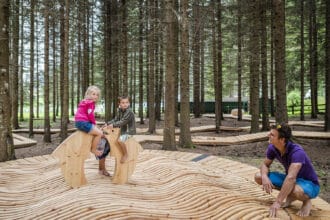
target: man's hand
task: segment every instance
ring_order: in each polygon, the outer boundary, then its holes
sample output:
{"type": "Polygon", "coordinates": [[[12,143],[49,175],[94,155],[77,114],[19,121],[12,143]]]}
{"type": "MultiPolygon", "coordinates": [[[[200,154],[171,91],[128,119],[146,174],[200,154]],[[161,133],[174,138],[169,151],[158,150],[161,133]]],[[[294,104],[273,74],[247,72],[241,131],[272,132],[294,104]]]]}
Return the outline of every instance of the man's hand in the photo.
{"type": "Polygon", "coordinates": [[[263,190],[265,190],[269,195],[272,191],[273,187],[274,187],[272,183],[268,177],[269,176],[263,176],[262,179],[263,190]]]}
{"type": "Polygon", "coordinates": [[[269,210],[269,217],[271,218],[276,217],[276,213],[277,211],[281,206],[281,204],[279,202],[275,201],[272,205],[269,210]]]}

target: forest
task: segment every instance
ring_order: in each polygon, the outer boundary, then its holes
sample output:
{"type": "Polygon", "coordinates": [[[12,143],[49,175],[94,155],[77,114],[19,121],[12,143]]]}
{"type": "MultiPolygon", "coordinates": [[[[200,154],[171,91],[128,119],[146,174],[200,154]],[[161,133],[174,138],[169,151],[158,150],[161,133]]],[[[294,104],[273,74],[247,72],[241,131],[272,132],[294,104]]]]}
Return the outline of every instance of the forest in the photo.
{"type": "Polygon", "coordinates": [[[54,122],[60,121],[62,141],[68,136],[68,125],[74,114],[77,106],[89,85],[97,85],[102,91],[101,100],[98,104],[99,116],[104,121],[111,119],[116,113],[118,95],[127,95],[131,97],[131,106],[141,124],[148,117],[148,133],[154,134],[157,121],[164,120],[164,149],[175,150],[175,127],[180,128],[180,146],[191,147],[190,117],[199,118],[206,112],[205,103],[212,102],[214,106],[215,128],[219,133],[227,100],[235,102],[232,107],[238,110],[238,120],[242,120],[242,114],[251,115],[251,133],[268,130],[271,117],[278,123],[287,122],[293,116],[303,121],[311,118],[324,120],[324,131],[330,131],[330,2],[325,0],[189,0],[103,0],[54,0],[0,0],[0,78],[0,162],[15,158],[12,137],[12,129],[20,128],[22,122],[27,122],[31,138],[37,122],[45,129],[44,142],[51,142],[50,130],[54,122]],[[242,111],[244,102],[248,103],[248,111],[242,111]]]}

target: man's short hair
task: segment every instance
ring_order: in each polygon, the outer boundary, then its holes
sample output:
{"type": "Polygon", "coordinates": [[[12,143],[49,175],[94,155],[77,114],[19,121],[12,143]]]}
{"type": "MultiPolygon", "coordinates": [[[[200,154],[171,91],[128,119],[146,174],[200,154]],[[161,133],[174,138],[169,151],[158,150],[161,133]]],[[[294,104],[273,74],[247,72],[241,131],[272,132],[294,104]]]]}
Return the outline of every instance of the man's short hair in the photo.
{"type": "Polygon", "coordinates": [[[286,142],[291,139],[292,135],[292,131],[290,126],[286,123],[280,123],[282,124],[273,125],[272,124],[271,129],[276,129],[278,131],[279,137],[280,138],[285,138],[286,142]]]}

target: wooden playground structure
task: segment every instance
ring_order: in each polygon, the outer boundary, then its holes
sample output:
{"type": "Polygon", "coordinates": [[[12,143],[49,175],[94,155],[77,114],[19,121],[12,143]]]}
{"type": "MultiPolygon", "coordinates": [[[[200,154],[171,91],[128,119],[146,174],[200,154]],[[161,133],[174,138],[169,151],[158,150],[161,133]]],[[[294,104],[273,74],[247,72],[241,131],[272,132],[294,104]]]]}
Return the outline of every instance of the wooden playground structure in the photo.
{"type": "MultiPolygon", "coordinates": [[[[267,219],[269,206],[275,198],[276,192],[272,195],[266,194],[252,179],[257,168],[238,162],[215,156],[191,153],[149,150],[144,150],[139,154],[135,171],[127,183],[119,185],[112,182],[110,178],[98,174],[98,161],[94,159],[87,159],[85,163],[85,172],[88,184],[78,188],[72,188],[66,183],[58,166],[58,160],[51,155],[39,156],[0,163],[1,174],[0,191],[0,219],[138,219],[267,219]]],[[[310,217],[303,219],[327,219],[330,215],[330,205],[322,199],[318,198],[313,200],[313,207],[310,217]]],[[[292,207],[279,210],[279,219],[299,219],[295,214],[301,204],[297,201],[292,207]]],[[[106,164],[110,172],[114,174],[115,164],[114,159],[109,159],[106,164]]]]}
{"type": "MultiPolygon", "coordinates": [[[[50,155],[32,157],[0,163],[0,219],[170,219],[268,219],[268,211],[278,192],[274,191],[271,195],[266,194],[253,180],[254,175],[259,169],[249,165],[212,155],[172,151],[150,150],[143,150],[137,142],[127,143],[128,146],[134,146],[128,164],[120,164],[121,153],[115,145],[119,134],[117,130],[109,130],[106,136],[111,146],[111,154],[105,163],[112,176],[108,177],[98,174],[98,161],[89,153],[91,137],[81,132],[75,132],[66,140],[50,155]]],[[[318,197],[312,201],[313,205],[310,218],[299,218],[295,214],[302,204],[298,201],[288,208],[278,210],[278,219],[329,219],[330,213],[330,204],[318,197]]],[[[253,141],[267,138],[266,133],[261,133],[256,137],[241,135],[220,140],[223,145],[234,143],[253,141]]],[[[140,134],[133,137],[137,141],[161,141],[162,135],[149,136],[140,134]]],[[[216,144],[219,140],[215,137],[194,137],[202,144],[216,144]]],[[[330,138],[328,133],[321,133],[313,134],[318,135],[322,138],[330,138]]],[[[300,135],[306,136],[306,132],[300,135]]]]}

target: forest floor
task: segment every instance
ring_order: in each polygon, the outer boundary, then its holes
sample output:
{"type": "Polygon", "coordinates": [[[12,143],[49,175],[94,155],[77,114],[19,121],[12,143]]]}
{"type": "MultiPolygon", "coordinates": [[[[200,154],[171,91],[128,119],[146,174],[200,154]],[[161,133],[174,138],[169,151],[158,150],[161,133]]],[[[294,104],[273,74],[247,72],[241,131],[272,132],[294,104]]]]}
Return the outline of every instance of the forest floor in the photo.
{"type": "MultiPolygon", "coordinates": [[[[248,164],[259,168],[265,156],[265,152],[269,141],[262,141],[250,143],[225,146],[201,146],[197,145],[192,148],[178,148],[179,151],[193,152],[203,154],[215,155],[248,164]]],[[[318,174],[321,186],[321,191],[319,196],[330,204],[330,140],[318,139],[294,138],[293,141],[301,145],[305,150],[309,156],[318,174]]],[[[52,134],[52,143],[43,143],[43,135],[35,134],[33,139],[37,140],[38,144],[31,147],[16,149],[15,154],[17,159],[41,155],[50,154],[59,145],[61,140],[58,134],[52,134]]],[[[213,132],[204,132],[192,133],[192,136],[219,136],[217,137],[234,136],[245,134],[249,132],[225,131],[221,131],[220,134],[213,132]]],[[[195,127],[215,124],[214,117],[203,116],[199,118],[191,118],[191,127],[195,127]]],[[[221,122],[223,126],[239,127],[250,126],[250,121],[237,121],[236,119],[226,118],[221,122]]],[[[323,131],[324,128],[303,126],[292,126],[292,129],[298,131],[323,131]]],[[[162,146],[161,144],[151,143],[143,143],[142,145],[144,149],[154,149],[161,150],[162,146]]],[[[272,166],[273,170],[277,170],[284,171],[279,163],[275,162],[272,166]]],[[[148,122],[146,118],[144,124],[136,123],[137,128],[148,128],[148,122]]],[[[164,121],[158,121],[156,127],[159,128],[163,128],[164,121]]],[[[22,136],[28,137],[28,134],[21,133],[22,136]]],[[[73,126],[71,122],[70,127],[73,126]]],[[[53,126],[55,129],[56,125],[53,126]]]]}

